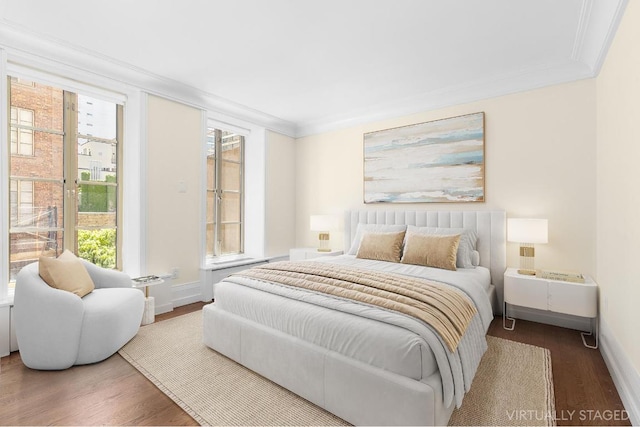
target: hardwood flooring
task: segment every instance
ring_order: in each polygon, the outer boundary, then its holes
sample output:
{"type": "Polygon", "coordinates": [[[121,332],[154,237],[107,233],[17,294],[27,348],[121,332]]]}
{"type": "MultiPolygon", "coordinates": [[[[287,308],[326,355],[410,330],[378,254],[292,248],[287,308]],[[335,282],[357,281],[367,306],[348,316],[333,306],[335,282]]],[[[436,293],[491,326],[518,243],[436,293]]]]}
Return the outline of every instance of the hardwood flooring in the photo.
{"type": "Polygon", "coordinates": [[[585,347],[578,331],[528,321],[518,320],[514,331],[503,330],[501,317],[495,317],[487,334],[498,337],[546,348],[551,351],[552,369],[556,406],[556,419],[558,425],[631,425],[609,372],[599,350],[590,349],[585,347]]]}
{"type": "MultiPolygon", "coordinates": [[[[23,366],[18,351],[0,360],[0,425],[198,425],[194,420],[121,357],[118,353],[98,364],[74,367],[63,371],[35,371],[23,366]]],[[[577,331],[518,320],[515,331],[502,330],[501,318],[495,318],[488,334],[551,349],[556,402],[557,419],[558,425],[631,425],[628,421],[605,419],[601,417],[624,409],[599,351],[585,348],[577,331]]],[[[201,309],[203,302],[177,308],[173,312],[157,316],[157,322],[201,309]]]]}
{"type": "MultiPolygon", "coordinates": [[[[0,425],[198,425],[198,423],[127,362],[117,353],[104,361],[93,365],[78,366],[62,371],[34,371],[23,365],[18,352],[14,352],[10,356],[0,359],[0,425]]],[[[196,303],[174,309],[171,313],[156,316],[156,321],[161,321],[201,309],[204,303],[196,303]]]]}

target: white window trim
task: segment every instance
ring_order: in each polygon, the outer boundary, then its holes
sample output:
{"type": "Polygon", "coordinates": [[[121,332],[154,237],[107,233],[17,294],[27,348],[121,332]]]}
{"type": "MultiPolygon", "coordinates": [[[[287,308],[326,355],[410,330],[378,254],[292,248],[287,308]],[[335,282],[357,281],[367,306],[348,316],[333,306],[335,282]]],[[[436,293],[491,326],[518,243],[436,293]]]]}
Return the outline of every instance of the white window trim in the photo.
{"type": "MultiPolygon", "coordinates": [[[[146,167],[142,150],[146,148],[146,110],[145,95],[140,90],[114,81],[110,84],[105,84],[105,79],[72,67],[62,65],[52,61],[40,60],[41,68],[55,70],[50,74],[28,66],[20,65],[20,58],[9,58],[6,50],[0,47],[0,129],[8,129],[8,97],[7,75],[37,81],[74,92],[79,92],[125,106],[125,120],[123,154],[123,174],[125,181],[122,188],[123,214],[122,269],[133,277],[143,273],[146,229],[145,212],[145,202],[141,188],[146,167]],[[66,74],[69,78],[59,77],[66,74]]],[[[0,222],[0,260],[2,264],[0,280],[0,301],[13,298],[8,294],[9,270],[9,219],[7,214],[2,214],[0,222]]],[[[9,163],[10,151],[8,132],[0,132],[0,198],[2,206],[9,206],[9,163]]]]}
{"type": "Polygon", "coordinates": [[[255,260],[264,258],[265,208],[265,161],[266,133],[264,128],[250,123],[224,116],[219,113],[202,111],[202,118],[201,171],[202,169],[201,235],[204,236],[201,243],[201,268],[210,269],[223,264],[255,260]],[[245,173],[244,194],[245,199],[244,214],[244,254],[207,258],[206,241],[206,220],[207,208],[206,204],[207,178],[207,148],[206,141],[207,129],[211,127],[236,133],[244,136],[245,162],[243,169],[245,173]]]}
{"type": "MultiPolygon", "coordinates": [[[[0,215],[0,272],[0,302],[8,298],[9,268],[9,216],[7,211],[0,215]]],[[[10,151],[9,132],[3,131],[0,135],[0,205],[9,207],[9,165],[10,151]]],[[[8,129],[8,118],[9,114],[7,98],[8,93],[7,78],[7,55],[5,49],[0,49],[0,129],[8,129]]]]}

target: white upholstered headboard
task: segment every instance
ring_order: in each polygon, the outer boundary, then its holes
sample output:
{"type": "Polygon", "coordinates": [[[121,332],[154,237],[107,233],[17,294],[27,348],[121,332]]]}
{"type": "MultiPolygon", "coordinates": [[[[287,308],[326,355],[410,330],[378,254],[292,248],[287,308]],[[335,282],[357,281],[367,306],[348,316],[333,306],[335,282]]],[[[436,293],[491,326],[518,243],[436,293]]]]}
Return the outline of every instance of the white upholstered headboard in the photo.
{"type": "Polygon", "coordinates": [[[496,307],[497,311],[501,310],[503,305],[503,277],[506,267],[506,211],[415,211],[383,210],[352,210],[345,213],[344,233],[345,239],[344,246],[347,253],[355,236],[358,223],[391,225],[395,224],[447,228],[467,228],[475,230],[478,234],[477,249],[480,254],[480,264],[490,270],[492,283],[496,286],[497,303],[496,307]]]}

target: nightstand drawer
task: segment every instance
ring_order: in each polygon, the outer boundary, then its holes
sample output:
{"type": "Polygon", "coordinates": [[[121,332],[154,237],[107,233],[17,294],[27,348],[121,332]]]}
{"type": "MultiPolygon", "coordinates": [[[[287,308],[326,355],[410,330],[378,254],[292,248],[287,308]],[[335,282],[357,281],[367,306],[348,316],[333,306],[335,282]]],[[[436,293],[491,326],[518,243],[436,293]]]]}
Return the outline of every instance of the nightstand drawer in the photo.
{"type": "Polygon", "coordinates": [[[504,276],[504,300],[510,304],[543,310],[547,310],[548,306],[548,292],[547,283],[543,281],[534,281],[511,276],[504,276]]]}
{"type": "Polygon", "coordinates": [[[597,317],[597,287],[591,284],[570,283],[566,282],[548,281],[549,293],[549,310],[555,312],[584,317],[592,318],[597,317]]]}

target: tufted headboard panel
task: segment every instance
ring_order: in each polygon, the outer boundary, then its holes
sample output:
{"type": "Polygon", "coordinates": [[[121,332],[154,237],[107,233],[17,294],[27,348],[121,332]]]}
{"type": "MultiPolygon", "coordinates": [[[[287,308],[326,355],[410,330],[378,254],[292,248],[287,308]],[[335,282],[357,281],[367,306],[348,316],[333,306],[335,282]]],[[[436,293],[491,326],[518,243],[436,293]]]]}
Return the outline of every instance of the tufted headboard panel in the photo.
{"type": "Polygon", "coordinates": [[[344,245],[346,254],[355,236],[358,223],[394,225],[412,225],[420,227],[467,228],[475,230],[478,234],[477,249],[480,254],[480,264],[490,270],[492,283],[496,287],[497,303],[497,309],[501,310],[503,303],[503,275],[506,268],[506,211],[412,211],[390,210],[352,210],[345,213],[344,235],[345,239],[344,245]]]}

